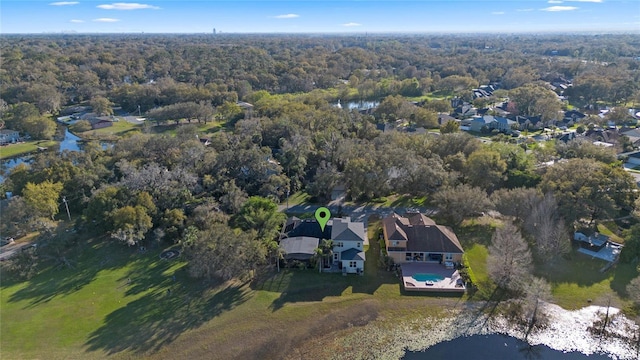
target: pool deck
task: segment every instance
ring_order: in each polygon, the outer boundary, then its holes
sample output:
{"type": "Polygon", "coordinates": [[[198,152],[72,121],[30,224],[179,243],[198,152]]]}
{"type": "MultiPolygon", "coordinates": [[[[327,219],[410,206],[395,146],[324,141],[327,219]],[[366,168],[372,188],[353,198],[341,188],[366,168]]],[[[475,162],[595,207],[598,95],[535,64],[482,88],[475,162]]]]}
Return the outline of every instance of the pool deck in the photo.
{"type": "Polygon", "coordinates": [[[403,286],[406,291],[435,292],[464,292],[465,288],[462,282],[459,272],[454,269],[446,269],[444,265],[436,263],[430,263],[414,262],[401,264],[403,286]],[[422,273],[427,273],[441,275],[444,279],[437,282],[417,281],[411,276],[422,273]]]}

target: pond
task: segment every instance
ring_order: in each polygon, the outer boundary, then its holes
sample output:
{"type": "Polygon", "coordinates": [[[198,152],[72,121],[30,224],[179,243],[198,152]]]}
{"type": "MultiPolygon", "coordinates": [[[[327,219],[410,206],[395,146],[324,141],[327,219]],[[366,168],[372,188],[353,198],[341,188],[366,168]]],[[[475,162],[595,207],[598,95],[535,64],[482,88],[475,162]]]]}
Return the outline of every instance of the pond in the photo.
{"type": "Polygon", "coordinates": [[[504,359],[517,360],[521,359],[570,360],[601,360],[609,359],[611,358],[603,354],[594,354],[588,355],[578,352],[566,352],[558,351],[544,345],[530,345],[519,339],[504,335],[495,334],[491,335],[476,335],[465,337],[460,337],[452,340],[439,343],[421,352],[407,352],[402,359],[409,360],[446,359],[464,359],[485,360],[504,359]]]}
{"type": "MultiPolygon", "coordinates": [[[[0,184],[4,181],[3,175],[5,175],[14,167],[22,163],[28,164],[33,161],[33,154],[26,154],[6,159],[0,161],[0,184]]],[[[73,134],[65,127],[64,136],[58,146],[58,152],[62,152],[66,150],[71,151],[83,151],[81,142],[81,138],[73,134]]],[[[113,144],[108,143],[101,143],[103,149],[106,149],[113,144]]]]}

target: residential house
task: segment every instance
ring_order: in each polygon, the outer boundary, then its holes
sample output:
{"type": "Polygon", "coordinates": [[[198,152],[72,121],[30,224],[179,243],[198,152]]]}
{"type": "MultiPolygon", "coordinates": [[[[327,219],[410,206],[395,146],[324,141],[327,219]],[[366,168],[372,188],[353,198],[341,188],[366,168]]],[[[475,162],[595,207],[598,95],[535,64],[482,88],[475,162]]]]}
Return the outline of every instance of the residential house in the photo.
{"type": "Polygon", "coordinates": [[[352,222],[349,217],[330,219],[323,230],[315,219],[300,219],[293,217],[286,222],[282,232],[279,247],[283,250],[285,259],[307,262],[314,256],[316,249],[322,245],[322,240],[333,240],[333,255],[325,264],[324,271],[340,271],[344,273],[363,273],[365,260],[364,246],[366,242],[366,235],[363,222],[352,222]]]}
{"type": "Polygon", "coordinates": [[[488,129],[492,129],[493,127],[493,122],[495,122],[495,118],[493,116],[489,115],[485,115],[485,116],[473,118],[469,126],[471,131],[477,132],[481,132],[484,128],[488,129]]]}
{"type": "Polygon", "coordinates": [[[96,129],[104,128],[108,127],[113,126],[113,116],[99,116],[95,113],[86,113],[78,116],[74,115],[79,120],[86,120],[91,124],[91,128],[95,130],[96,129]]]}
{"type": "Polygon", "coordinates": [[[419,213],[402,216],[395,214],[382,219],[383,229],[383,235],[388,256],[397,264],[412,262],[437,263],[449,266],[462,261],[463,249],[456,235],[449,227],[438,225],[431,218],[419,213]]]}
{"type": "Polygon", "coordinates": [[[609,237],[597,232],[591,235],[586,235],[580,232],[574,232],[574,240],[578,243],[579,247],[578,252],[582,253],[586,255],[613,263],[617,260],[624,245],[611,241],[609,237]]]}
{"type": "Polygon", "coordinates": [[[587,116],[583,113],[576,110],[569,110],[564,113],[564,118],[573,120],[574,123],[586,117],[587,116]]]}
{"type": "Polygon", "coordinates": [[[1,129],[0,132],[0,144],[5,144],[14,143],[20,140],[19,132],[14,130],[6,129],[1,129]]]}
{"type": "Polygon", "coordinates": [[[364,245],[366,238],[363,222],[351,222],[349,217],[344,218],[334,218],[332,223],[331,236],[333,243],[333,263],[339,262],[339,267],[343,272],[350,273],[362,273],[364,270],[364,264],[366,259],[364,251],[364,245]]]}
{"type": "Polygon", "coordinates": [[[252,118],[254,106],[251,104],[246,102],[238,101],[237,104],[244,112],[245,114],[245,119],[249,119],[252,118]]]}
{"type": "Polygon", "coordinates": [[[514,118],[514,120],[518,125],[518,130],[526,130],[530,129],[534,130],[543,128],[543,124],[541,120],[540,116],[519,116],[519,115],[514,118]]]}
{"type": "Polygon", "coordinates": [[[443,125],[450,121],[458,121],[457,119],[453,117],[446,113],[439,113],[438,116],[438,123],[439,125],[443,125]]]}
{"type": "Polygon", "coordinates": [[[498,129],[498,130],[506,132],[510,132],[512,130],[512,126],[518,123],[515,122],[515,121],[508,119],[504,117],[497,116],[493,118],[496,120],[494,121],[496,122],[492,123],[494,129],[498,129]]]}
{"type": "Polygon", "coordinates": [[[634,152],[629,154],[628,153],[627,163],[640,166],[640,152],[634,152]]]}
{"type": "Polygon", "coordinates": [[[640,146],[640,129],[632,129],[628,128],[626,129],[622,129],[620,130],[621,134],[627,136],[634,147],[640,146]]]}

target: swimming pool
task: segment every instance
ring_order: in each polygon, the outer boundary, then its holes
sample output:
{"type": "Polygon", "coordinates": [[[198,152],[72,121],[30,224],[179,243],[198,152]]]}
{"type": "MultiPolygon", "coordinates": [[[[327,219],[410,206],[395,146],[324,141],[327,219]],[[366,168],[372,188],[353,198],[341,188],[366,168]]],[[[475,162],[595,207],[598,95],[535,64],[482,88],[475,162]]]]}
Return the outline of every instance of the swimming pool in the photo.
{"type": "Polygon", "coordinates": [[[417,281],[428,281],[437,282],[441,281],[445,278],[444,277],[440,275],[431,273],[419,273],[412,275],[412,278],[417,281]]]}

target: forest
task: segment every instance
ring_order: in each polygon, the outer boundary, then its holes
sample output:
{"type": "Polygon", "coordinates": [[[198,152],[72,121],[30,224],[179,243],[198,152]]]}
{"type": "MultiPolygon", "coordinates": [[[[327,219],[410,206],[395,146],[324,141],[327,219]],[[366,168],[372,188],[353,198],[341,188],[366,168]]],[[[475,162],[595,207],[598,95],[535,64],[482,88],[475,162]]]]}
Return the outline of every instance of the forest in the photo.
{"type": "MultiPolygon", "coordinates": [[[[107,148],[88,138],[82,152],[42,152],[31,163],[18,165],[7,174],[2,193],[11,192],[14,197],[4,201],[2,235],[18,237],[36,229],[55,256],[35,260],[26,254],[7,265],[17,274],[28,278],[38,272],[38,261],[66,261],[67,245],[54,242],[56,220],[65,218],[64,205],[75,215],[75,230],[109,235],[108,239],[132,246],[180,244],[190,260],[190,273],[197,277],[229,279],[242,276],[278,258],[276,237],[285,216],[277,207],[292,194],[307,193],[313,203],[327,203],[335,186],[345,185],[349,202],[384,202],[386,197],[398,195],[423,201],[424,206],[438,210],[438,217],[452,226],[489,209],[514,218],[539,256],[563,256],[574,229],[621,217],[628,217],[624,258],[627,262],[640,256],[637,219],[639,207],[636,181],[621,167],[614,148],[603,148],[584,140],[515,143],[505,135],[486,142],[449,124],[438,124],[438,114],[453,112],[451,99],[458,98],[481,107],[509,97],[516,112],[553,121],[560,110],[580,109],[590,115],[582,121],[583,130],[610,120],[623,125],[630,119],[626,111],[614,111],[604,120],[595,116],[599,108],[625,109],[640,104],[640,38],[632,35],[393,36],[229,35],[3,35],[0,86],[2,125],[42,140],[56,137],[55,116],[71,114],[76,106],[89,106],[100,115],[114,115],[114,109],[146,117],[144,126],[134,127],[107,148]],[[546,85],[559,77],[573,80],[562,103],[546,85]],[[360,111],[337,107],[335,103],[365,100],[381,102],[374,111],[360,111]],[[380,125],[401,122],[433,132],[379,131],[380,125]],[[485,84],[500,84],[491,97],[475,99],[471,90],[485,84]],[[240,101],[253,105],[250,112],[240,106],[240,101]],[[564,158],[552,167],[544,163],[564,158]]],[[[89,135],[87,124],[79,123],[70,130],[89,135]]]]}

